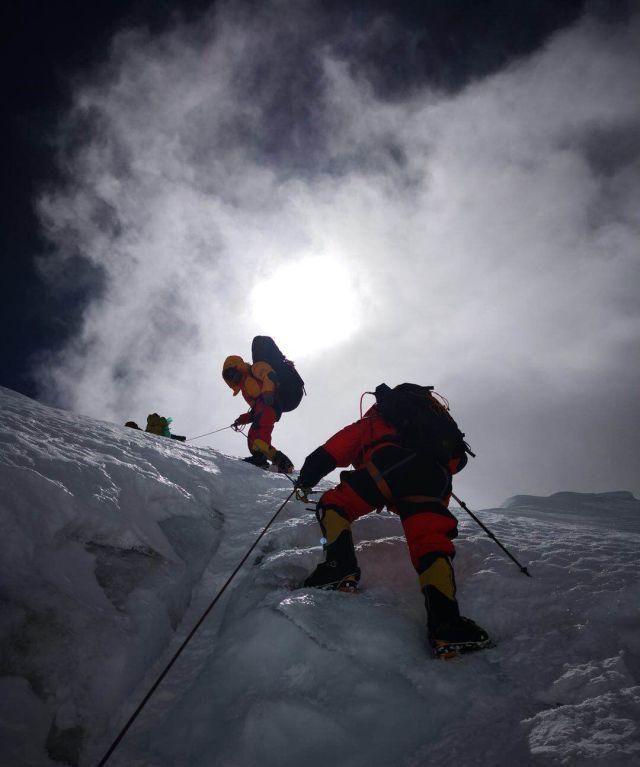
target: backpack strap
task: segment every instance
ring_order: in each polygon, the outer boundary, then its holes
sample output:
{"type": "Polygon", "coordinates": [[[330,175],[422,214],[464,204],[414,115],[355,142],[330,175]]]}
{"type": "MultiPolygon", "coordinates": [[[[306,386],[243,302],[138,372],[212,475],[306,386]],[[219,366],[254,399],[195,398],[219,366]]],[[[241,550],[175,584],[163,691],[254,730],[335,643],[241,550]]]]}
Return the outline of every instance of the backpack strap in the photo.
{"type": "Polygon", "coordinates": [[[381,494],[387,503],[388,504],[392,504],[393,498],[390,488],[384,477],[388,472],[389,470],[382,472],[375,466],[371,460],[365,462],[364,467],[368,472],[378,488],[381,494]]]}
{"type": "Polygon", "coordinates": [[[361,446],[356,460],[364,464],[364,458],[366,453],[374,449],[389,445],[394,446],[402,446],[402,442],[400,438],[390,434],[361,446]]]}

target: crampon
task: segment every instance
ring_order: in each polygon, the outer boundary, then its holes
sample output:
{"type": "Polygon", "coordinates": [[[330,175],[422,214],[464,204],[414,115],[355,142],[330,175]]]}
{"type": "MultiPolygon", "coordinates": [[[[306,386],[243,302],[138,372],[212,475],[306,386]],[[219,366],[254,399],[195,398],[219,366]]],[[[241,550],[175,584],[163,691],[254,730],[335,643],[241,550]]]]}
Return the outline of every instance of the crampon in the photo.
{"type": "Polygon", "coordinates": [[[359,593],[358,578],[354,575],[349,575],[345,577],[330,583],[314,586],[314,588],[327,591],[337,591],[350,594],[355,594],[359,593]]]}
{"type": "Polygon", "coordinates": [[[461,655],[466,654],[480,650],[492,648],[497,645],[489,638],[483,641],[461,642],[455,642],[440,640],[431,640],[430,644],[433,659],[448,660],[453,660],[461,655]]]}

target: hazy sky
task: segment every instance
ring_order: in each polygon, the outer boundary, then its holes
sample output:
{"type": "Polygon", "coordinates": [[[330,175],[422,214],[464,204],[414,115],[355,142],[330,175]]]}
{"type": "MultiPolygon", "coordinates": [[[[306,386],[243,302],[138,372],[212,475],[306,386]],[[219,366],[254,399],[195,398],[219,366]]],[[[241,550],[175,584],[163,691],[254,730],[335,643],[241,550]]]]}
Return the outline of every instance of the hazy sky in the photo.
{"type": "MultiPolygon", "coordinates": [[[[306,454],[358,414],[359,395],[382,382],[432,384],[450,399],[453,412],[478,456],[457,481],[457,491],[473,506],[488,506],[516,493],[546,494],[557,491],[640,490],[638,450],[640,321],[640,11],[615,19],[589,13],[547,39],[542,47],[460,87],[374,78],[367,65],[376,42],[390,38],[409,49],[413,38],[384,14],[346,20],[336,28],[318,3],[267,2],[250,7],[238,2],[220,5],[197,21],[157,33],[125,29],[115,36],[107,62],[75,79],[72,110],[60,124],[57,153],[67,181],[40,190],[40,220],[56,249],[41,265],[52,288],[68,279],[70,266],[79,258],[89,262],[96,281],[79,331],[63,349],[41,357],[38,373],[43,395],[84,414],[123,423],[155,411],[174,417],[175,432],[193,435],[230,423],[244,408],[220,378],[222,360],[231,353],[248,357],[253,334],[272,334],[306,379],[308,398],[276,426],[273,441],[300,465],[306,454]]],[[[245,456],[243,439],[230,431],[197,442],[245,456]]]]}

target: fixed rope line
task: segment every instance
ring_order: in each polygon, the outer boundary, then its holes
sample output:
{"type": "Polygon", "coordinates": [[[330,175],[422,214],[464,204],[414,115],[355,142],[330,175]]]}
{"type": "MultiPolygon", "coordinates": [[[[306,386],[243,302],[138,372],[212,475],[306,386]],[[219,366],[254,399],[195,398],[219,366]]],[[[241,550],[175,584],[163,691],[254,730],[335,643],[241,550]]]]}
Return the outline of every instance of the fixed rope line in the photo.
{"type": "Polygon", "coordinates": [[[462,500],[453,493],[451,495],[458,503],[484,531],[507,555],[519,568],[522,573],[529,577],[532,577],[527,568],[521,565],[518,561],[497,538],[466,505],[462,500]]]}
{"type": "Polygon", "coordinates": [[[151,697],[168,673],[182,652],[211,611],[264,535],[294,494],[294,489],[280,506],[246,553],[227,580],[206,609],[188,635],[181,644],[171,659],[130,717],[96,767],[103,767],[107,762],[151,697]]]}
{"type": "Polygon", "coordinates": [[[206,433],[193,437],[188,438],[186,441],[193,441],[202,437],[207,436],[213,434],[215,434],[227,429],[232,428],[232,424],[215,430],[210,432],[206,433]]]}

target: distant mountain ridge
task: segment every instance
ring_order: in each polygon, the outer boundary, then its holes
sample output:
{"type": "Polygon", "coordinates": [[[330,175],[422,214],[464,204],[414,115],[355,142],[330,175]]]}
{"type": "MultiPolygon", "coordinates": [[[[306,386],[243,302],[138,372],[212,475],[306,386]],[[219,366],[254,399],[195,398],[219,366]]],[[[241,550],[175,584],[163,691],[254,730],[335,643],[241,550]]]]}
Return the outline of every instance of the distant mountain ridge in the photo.
{"type": "Polygon", "coordinates": [[[569,508],[573,510],[601,509],[605,508],[613,502],[619,510],[627,502],[630,508],[634,508],[640,514],[640,502],[630,491],[615,491],[599,493],[584,493],[563,491],[555,493],[549,496],[540,496],[520,494],[511,497],[502,504],[501,508],[513,508],[525,506],[550,508],[555,507],[564,509],[569,508]]]}

